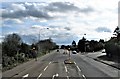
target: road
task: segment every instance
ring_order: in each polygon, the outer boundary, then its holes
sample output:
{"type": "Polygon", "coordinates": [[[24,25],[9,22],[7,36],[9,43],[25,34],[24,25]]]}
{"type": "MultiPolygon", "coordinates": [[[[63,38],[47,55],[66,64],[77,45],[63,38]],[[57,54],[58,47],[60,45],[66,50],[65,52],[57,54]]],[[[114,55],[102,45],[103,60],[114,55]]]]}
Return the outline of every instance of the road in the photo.
{"type": "Polygon", "coordinates": [[[51,53],[44,56],[38,59],[38,61],[33,60],[17,67],[11,70],[4,72],[3,73],[3,79],[27,79],[25,78],[32,79],[38,79],[47,78],[56,79],[60,78],[69,79],[119,79],[116,77],[120,76],[118,74],[119,70],[116,69],[102,63],[98,62],[79,53],[77,54],[71,54],[71,60],[75,61],[74,62],[74,64],[65,64],[64,61],[65,60],[68,58],[68,54],[63,54],[64,50],[61,49],[60,52],[56,52],[56,50],[55,50],[51,53]]]}

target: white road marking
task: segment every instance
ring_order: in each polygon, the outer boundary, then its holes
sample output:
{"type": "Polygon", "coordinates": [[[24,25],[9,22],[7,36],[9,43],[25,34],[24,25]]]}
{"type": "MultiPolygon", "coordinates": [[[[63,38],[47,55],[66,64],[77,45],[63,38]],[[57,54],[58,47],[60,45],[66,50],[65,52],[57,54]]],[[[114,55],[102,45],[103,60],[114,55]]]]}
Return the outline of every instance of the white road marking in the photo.
{"type": "Polygon", "coordinates": [[[54,79],[55,75],[53,75],[52,79],[54,79]]]}
{"type": "Polygon", "coordinates": [[[56,74],[54,75],[53,75],[52,79],[54,79],[54,77],[58,77],[60,75],[56,74]]]}
{"type": "Polygon", "coordinates": [[[68,72],[67,69],[67,68],[64,63],[63,61],[64,68],[65,66],[65,71],[68,72]]]}
{"type": "Polygon", "coordinates": [[[86,79],[85,75],[82,75],[83,78],[86,79]]]}
{"type": "Polygon", "coordinates": [[[45,71],[48,67],[47,65],[44,70],[45,71]]]}
{"type": "Polygon", "coordinates": [[[37,77],[41,77],[42,76],[42,72],[41,74],[37,77]]]}
{"type": "Polygon", "coordinates": [[[29,76],[29,74],[27,74],[23,76],[23,79],[29,76]]]}
{"type": "Polygon", "coordinates": [[[69,76],[67,76],[67,79],[69,79],[69,76]]]}
{"type": "MultiPolygon", "coordinates": [[[[47,65],[44,69],[45,72],[48,67],[47,65]]],[[[37,79],[42,76],[42,72],[41,75],[40,73],[37,79]]],[[[51,64],[51,62],[48,63],[51,64]]]]}
{"type": "Polygon", "coordinates": [[[74,62],[75,64],[76,66],[76,62],[74,62]]]}
{"type": "Polygon", "coordinates": [[[56,74],[56,78],[57,77],[60,75],[56,74]]]}
{"type": "Polygon", "coordinates": [[[68,72],[67,69],[66,65],[65,67],[65,71],[68,72]]]}
{"type": "Polygon", "coordinates": [[[51,64],[51,62],[48,63],[51,64]]]}
{"type": "Polygon", "coordinates": [[[77,65],[78,70],[81,72],[81,70],[77,65]]]}

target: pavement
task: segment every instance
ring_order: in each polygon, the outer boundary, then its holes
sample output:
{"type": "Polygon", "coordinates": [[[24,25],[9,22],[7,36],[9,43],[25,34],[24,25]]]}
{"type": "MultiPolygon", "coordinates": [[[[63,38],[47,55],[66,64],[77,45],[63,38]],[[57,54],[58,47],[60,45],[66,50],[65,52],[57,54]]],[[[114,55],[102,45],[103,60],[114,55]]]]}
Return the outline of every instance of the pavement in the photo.
{"type": "Polygon", "coordinates": [[[113,59],[111,59],[106,57],[106,53],[102,53],[101,51],[99,52],[87,53],[86,56],[93,59],[97,61],[105,64],[111,66],[120,70],[120,61],[119,63],[120,59],[117,57],[113,59]]]}
{"type": "Polygon", "coordinates": [[[49,54],[46,55],[39,58],[38,59],[37,61],[33,60],[29,61],[14,68],[10,70],[6,71],[2,73],[3,78],[1,79],[27,79],[25,78],[32,79],[40,79],[44,78],[53,79],[61,78],[68,79],[118,79],[119,75],[118,72],[119,70],[107,65],[100,62],[96,61],[92,58],[85,56],[89,54],[82,55],[81,53],[76,54],[72,54],[72,52],[70,57],[73,62],[74,60],[74,64],[65,64],[64,61],[70,56],[67,54],[63,54],[64,50],[60,49],[60,52],[56,52],[56,50],[55,50],[49,54]]]}

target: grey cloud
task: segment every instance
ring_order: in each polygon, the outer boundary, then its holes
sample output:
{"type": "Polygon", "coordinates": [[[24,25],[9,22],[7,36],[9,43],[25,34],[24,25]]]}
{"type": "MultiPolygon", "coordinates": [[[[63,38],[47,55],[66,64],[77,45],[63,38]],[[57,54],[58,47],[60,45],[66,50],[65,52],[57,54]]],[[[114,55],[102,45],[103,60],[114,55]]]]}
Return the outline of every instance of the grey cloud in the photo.
{"type": "Polygon", "coordinates": [[[74,5],[74,4],[67,3],[59,2],[53,2],[55,3],[50,3],[46,8],[47,10],[55,12],[55,11],[59,12],[63,12],[74,11],[79,11],[79,8],[75,6],[74,5]]]}
{"type": "Polygon", "coordinates": [[[66,27],[63,29],[70,31],[72,29],[70,27],[66,27]]]}
{"type": "Polygon", "coordinates": [[[95,31],[100,32],[107,32],[111,33],[111,30],[109,28],[103,27],[99,27],[95,29],[95,31]]]}
{"type": "Polygon", "coordinates": [[[91,7],[87,7],[87,8],[82,9],[79,11],[86,13],[93,12],[95,10],[91,7]]]}
{"type": "Polygon", "coordinates": [[[84,8],[80,8],[76,6],[75,5],[68,2],[54,2],[50,3],[45,3],[48,4],[49,5],[44,6],[40,5],[35,4],[37,3],[32,4],[34,3],[30,3],[30,5],[23,3],[16,3],[17,5],[21,5],[21,8],[25,8],[25,10],[21,9],[18,9],[16,12],[17,7],[12,7],[12,5],[14,3],[8,4],[11,5],[11,7],[7,7],[5,8],[4,6],[5,11],[2,12],[2,18],[14,18],[12,19],[17,18],[23,18],[31,16],[33,17],[45,19],[52,19],[54,18],[52,17],[56,18],[58,17],[54,17],[53,15],[53,17],[49,15],[48,12],[64,12],[62,13],[66,12],[70,12],[73,11],[87,13],[95,11],[93,10],[94,9],[90,7],[84,8]],[[12,13],[11,11],[12,9],[12,13]]]}
{"type": "MultiPolygon", "coordinates": [[[[26,9],[27,10],[22,10],[14,11],[14,8],[12,13],[11,11],[10,13],[11,8],[7,9],[5,10],[7,11],[2,12],[2,18],[14,18],[12,19],[17,18],[23,18],[31,16],[33,17],[40,18],[48,19],[53,18],[47,14],[49,13],[43,10],[45,9],[39,9],[39,7],[32,5],[28,5],[24,4],[24,6],[26,9]]],[[[18,5],[19,5],[19,4],[18,3],[18,5]]]]}
{"type": "Polygon", "coordinates": [[[14,12],[10,13],[12,12],[3,12],[2,14],[2,18],[22,18],[27,16],[27,12],[23,11],[18,11],[14,12]]]}
{"type": "Polygon", "coordinates": [[[80,8],[76,6],[75,5],[68,2],[53,2],[55,3],[51,3],[46,7],[46,11],[47,10],[54,12],[63,12],[74,11],[87,13],[92,12],[95,10],[91,7],[84,8],[80,8]]]}

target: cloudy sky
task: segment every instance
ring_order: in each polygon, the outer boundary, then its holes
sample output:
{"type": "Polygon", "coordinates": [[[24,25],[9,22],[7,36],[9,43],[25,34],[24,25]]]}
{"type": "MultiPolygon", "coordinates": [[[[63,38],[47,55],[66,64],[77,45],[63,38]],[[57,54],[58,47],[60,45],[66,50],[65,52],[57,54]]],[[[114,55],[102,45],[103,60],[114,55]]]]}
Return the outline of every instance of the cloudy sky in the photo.
{"type": "Polygon", "coordinates": [[[39,0],[33,1],[31,0],[31,2],[26,0],[22,0],[22,2],[20,2],[20,0],[13,1],[15,0],[4,0],[4,2],[1,2],[2,6],[1,6],[0,10],[2,13],[1,17],[2,23],[0,29],[2,32],[0,36],[0,40],[1,40],[8,34],[17,33],[22,37],[23,41],[27,43],[31,43],[37,41],[38,39],[39,33],[41,41],[43,39],[51,38],[58,44],[71,44],[71,43],[74,39],[76,42],[84,36],[85,37],[89,40],[109,39],[111,37],[114,30],[118,24],[118,4],[119,0],[39,0]]]}

